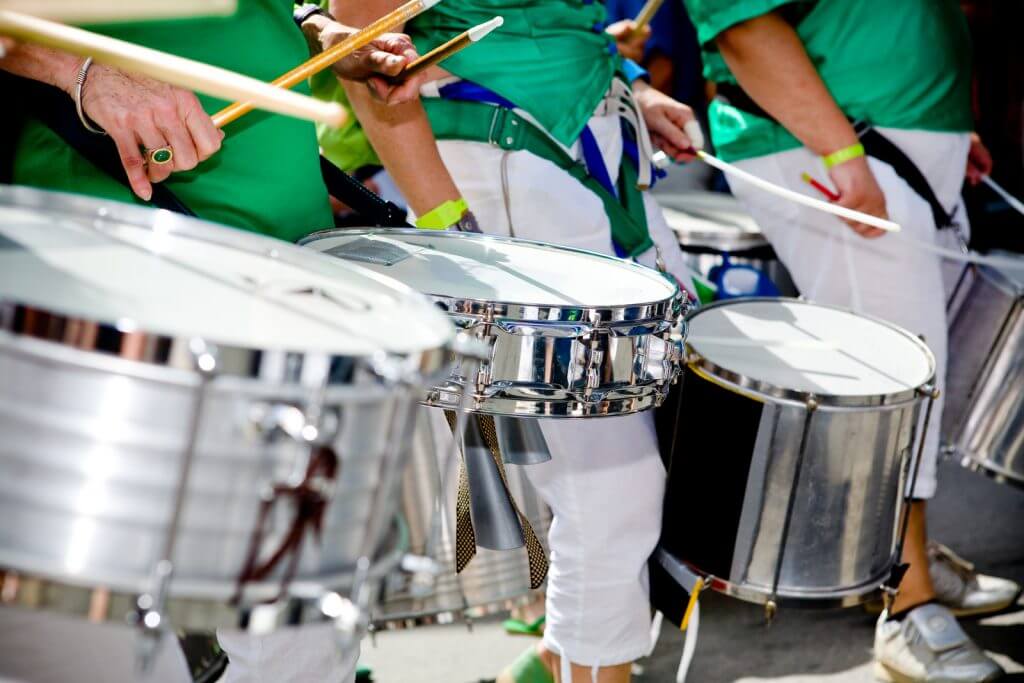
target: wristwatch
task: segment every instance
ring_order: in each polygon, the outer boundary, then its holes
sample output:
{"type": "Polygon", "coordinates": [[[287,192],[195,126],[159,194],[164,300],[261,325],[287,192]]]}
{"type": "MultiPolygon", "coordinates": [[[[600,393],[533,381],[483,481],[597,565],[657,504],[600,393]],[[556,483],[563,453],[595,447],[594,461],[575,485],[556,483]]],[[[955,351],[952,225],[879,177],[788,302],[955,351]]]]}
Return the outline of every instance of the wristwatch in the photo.
{"type": "Polygon", "coordinates": [[[318,14],[330,17],[331,16],[318,5],[313,3],[307,3],[300,5],[296,5],[293,14],[293,18],[297,26],[301,27],[310,17],[318,14]]]}

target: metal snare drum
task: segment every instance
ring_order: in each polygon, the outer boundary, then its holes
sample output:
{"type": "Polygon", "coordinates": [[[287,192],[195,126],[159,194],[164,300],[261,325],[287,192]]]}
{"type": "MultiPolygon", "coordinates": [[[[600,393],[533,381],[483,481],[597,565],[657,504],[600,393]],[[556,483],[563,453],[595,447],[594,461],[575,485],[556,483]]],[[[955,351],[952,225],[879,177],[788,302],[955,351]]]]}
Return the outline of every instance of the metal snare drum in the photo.
{"type": "Polygon", "coordinates": [[[950,318],[948,387],[943,420],[943,433],[946,450],[956,456],[964,466],[983,472],[1003,482],[1024,486],[1024,314],[1024,268],[1013,273],[984,266],[971,266],[965,271],[957,290],[950,318]]]}
{"type": "Polygon", "coordinates": [[[742,299],[707,306],[690,316],[687,364],[675,415],[692,427],[673,445],[664,512],[662,548],[699,575],[712,576],[711,588],[755,603],[833,606],[856,604],[874,594],[889,572],[894,560],[898,523],[923,390],[930,391],[936,367],[933,355],[918,338],[892,325],[835,308],[786,299],[742,299]]]}
{"type": "Polygon", "coordinates": [[[22,188],[0,188],[0,520],[0,574],[4,602],[119,620],[136,611],[141,626],[211,629],[223,626],[265,630],[279,623],[338,616],[341,597],[330,592],[349,583],[359,562],[388,554],[403,452],[397,445],[411,433],[411,413],[425,386],[447,375],[452,325],[421,296],[397,282],[281,242],[159,211],[22,188]],[[241,576],[251,556],[257,566],[286,543],[292,530],[299,540],[278,567],[241,576]],[[299,516],[299,497],[320,511],[299,516]]]}
{"type": "Polygon", "coordinates": [[[750,266],[764,273],[785,296],[796,296],[798,292],[788,271],[778,258],[757,224],[733,195],[715,192],[692,192],[677,194],[656,194],[667,222],[676,234],[686,262],[700,274],[708,276],[714,268],[722,266],[727,256],[731,264],[750,266]]]}
{"type": "MultiPolygon", "coordinates": [[[[423,408],[403,482],[401,512],[407,528],[410,552],[436,560],[438,573],[430,586],[415,585],[415,576],[393,574],[385,584],[380,602],[374,612],[374,620],[383,624],[445,622],[460,617],[473,618],[505,609],[509,603],[543,595],[542,590],[531,591],[526,549],[497,551],[480,547],[471,563],[458,575],[455,571],[455,541],[454,510],[449,503],[445,505],[443,518],[438,515],[439,472],[444,466],[446,448],[441,446],[450,442],[451,434],[447,427],[429,419],[428,409],[423,408]],[[440,534],[434,537],[434,524],[440,524],[440,534]]],[[[505,466],[510,491],[547,551],[547,537],[552,519],[551,512],[527,478],[521,466],[505,466]]],[[[456,491],[457,474],[453,467],[446,475],[446,492],[456,491]]],[[[501,440],[501,429],[513,420],[500,420],[497,424],[501,440]]]]}
{"type": "Polygon", "coordinates": [[[612,257],[535,242],[467,233],[396,229],[326,231],[311,236],[302,242],[315,250],[358,263],[395,278],[428,295],[461,327],[487,342],[492,352],[477,375],[467,378],[457,374],[427,397],[426,405],[455,408],[466,385],[472,393],[472,411],[497,415],[531,417],[582,417],[631,414],[652,407],[662,400],[678,370],[678,346],[671,338],[671,328],[678,322],[684,301],[676,285],[654,270],[612,257]]]}

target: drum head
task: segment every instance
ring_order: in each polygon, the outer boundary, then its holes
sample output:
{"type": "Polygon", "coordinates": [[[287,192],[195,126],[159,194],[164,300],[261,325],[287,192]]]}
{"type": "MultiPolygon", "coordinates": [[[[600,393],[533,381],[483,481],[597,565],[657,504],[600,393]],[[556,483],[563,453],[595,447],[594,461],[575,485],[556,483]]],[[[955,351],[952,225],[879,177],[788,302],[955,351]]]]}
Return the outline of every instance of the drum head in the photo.
{"type": "Polygon", "coordinates": [[[455,332],[447,318],[423,297],[399,283],[353,265],[275,240],[161,211],[76,196],[9,187],[0,189],[0,304],[20,305],[116,327],[123,332],[137,331],[179,338],[198,337],[218,345],[248,349],[327,353],[346,356],[363,356],[382,351],[403,354],[443,347],[455,332]]]}
{"type": "Polygon", "coordinates": [[[663,208],[666,220],[675,233],[683,247],[700,248],[723,252],[739,252],[765,247],[768,243],[757,224],[736,198],[729,194],[710,192],[694,192],[675,194],[656,194],[657,201],[663,208]]]}
{"type": "Polygon", "coordinates": [[[826,402],[830,399],[887,399],[910,394],[934,378],[936,363],[930,351],[915,335],[893,325],[837,308],[786,299],[742,299],[714,305],[698,311],[690,317],[688,346],[698,357],[692,364],[721,379],[768,395],[797,398],[813,395],[826,402]]]}
{"type": "Polygon", "coordinates": [[[665,301],[677,297],[678,287],[654,270],[615,258],[584,251],[558,247],[536,242],[463,233],[416,230],[379,230],[351,231],[345,230],[317,234],[302,242],[319,251],[364,265],[379,273],[391,276],[424,293],[449,299],[553,307],[612,308],[665,301]]]}

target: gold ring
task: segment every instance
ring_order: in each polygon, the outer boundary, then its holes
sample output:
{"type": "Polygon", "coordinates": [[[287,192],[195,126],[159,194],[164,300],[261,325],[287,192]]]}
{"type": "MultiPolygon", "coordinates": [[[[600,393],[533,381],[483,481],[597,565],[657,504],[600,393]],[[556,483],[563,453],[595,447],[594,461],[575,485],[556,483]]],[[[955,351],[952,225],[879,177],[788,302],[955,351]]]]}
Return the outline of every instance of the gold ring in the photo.
{"type": "Polygon", "coordinates": [[[156,165],[165,165],[172,162],[174,156],[173,151],[170,147],[162,147],[149,151],[148,158],[150,163],[156,165]]]}

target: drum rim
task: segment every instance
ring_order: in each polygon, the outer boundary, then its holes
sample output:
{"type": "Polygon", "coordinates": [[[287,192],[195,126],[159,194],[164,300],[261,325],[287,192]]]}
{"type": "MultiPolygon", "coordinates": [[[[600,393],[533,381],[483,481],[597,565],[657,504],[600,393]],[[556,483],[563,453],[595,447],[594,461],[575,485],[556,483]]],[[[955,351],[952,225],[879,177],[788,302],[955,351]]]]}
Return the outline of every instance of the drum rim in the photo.
{"type": "Polygon", "coordinates": [[[858,408],[868,408],[893,405],[923,399],[922,388],[935,382],[937,364],[934,355],[924,342],[907,330],[874,316],[862,314],[845,307],[788,297],[743,297],[713,303],[689,313],[685,318],[688,324],[703,311],[744,303],[759,302],[790,303],[825,308],[850,314],[882,325],[908,339],[926,354],[930,369],[929,377],[918,387],[885,394],[870,394],[837,396],[790,389],[761,380],[755,379],[716,364],[686,343],[686,366],[709,380],[754,398],[782,399],[805,403],[812,400],[819,405],[858,408]]]}
{"type": "MultiPolygon", "coordinates": [[[[39,339],[93,353],[105,353],[100,349],[87,349],[80,344],[64,338],[61,332],[70,326],[91,325],[112,336],[104,346],[121,347],[131,334],[132,343],[153,351],[162,347],[178,346],[188,349],[192,340],[200,340],[221,350],[258,357],[267,352],[278,352],[300,357],[325,356],[330,359],[383,362],[419,358],[425,358],[424,365],[437,366],[438,360],[426,361],[431,356],[440,359],[455,340],[456,330],[451,327],[443,344],[437,347],[427,346],[409,352],[381,351],[365,354],[345,354],[323,349],[290,349],[219,343],[215,338],[147,330],[137,326],[131,319],[103,320],[67,312],[59,306],[25,304],[0,291],[0,332],[39,339]],[[18,312],[40,313],[50,318],[48,334],[32,333],[15,325],[18,312]]],[[[55,214],[54,200],[59,199],[64,214],[146,227],[155,210],[121,202],[21,186],[0,186],[0,205],[55,214]]],[[[169,233],[202,239],[214,244],[283,261],[301,267],[301,260],[310,258],[312,251],[284,241],[195,218],[171,214],[175,222],[166,229],[169,233]]],[[[430,300],[404,283],[355,264],[347,264],[364,277],[386,285],[406,300],[430,300]]],[[[160,366],[169,365],[166,361],[148,353],[135,361],[160,366]]],[[[218,367],[217,374],[236,374],[218,367]]],[[[311,258],[325,258],[321,253],[311,258]]]]}
{"type": "MultiPolygon", "coordinates": [[[[530,303],[507,300],[488,300],[423,292],[428,297],[439,303],[445,303],[448,314],[457,315],[461,313],[480,315],[488,312],[510,321],[518,321],[577,324],[581,325],[613,322],[675,321],[683,308],[684,297],[679,285],[651,268],[606,254],[533,240],[476,233],[444,231],[429,231],[432,236],[444,239],[473,239],[510,244],[523,244],[576,253],[613,263],[618,267],[625,267],[647,276],[660,276],[675,292],[666,298],[617,306],[563,306],[544,303],[530,303]],[[550,317],[550,311],[559,311],[558,317],[550,317]]],[[[414,228],[334,228],[313,233],[299,240],[299,246],[309,247],[315,242],[329,238],[378,234],[391,235],[424,235],[425,230],[414,228]]]]}

